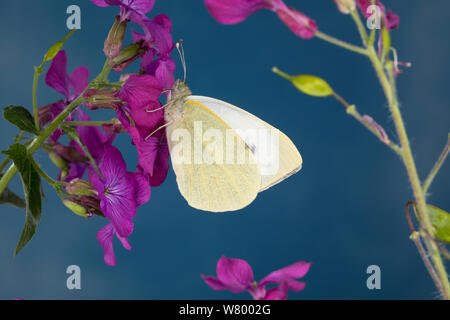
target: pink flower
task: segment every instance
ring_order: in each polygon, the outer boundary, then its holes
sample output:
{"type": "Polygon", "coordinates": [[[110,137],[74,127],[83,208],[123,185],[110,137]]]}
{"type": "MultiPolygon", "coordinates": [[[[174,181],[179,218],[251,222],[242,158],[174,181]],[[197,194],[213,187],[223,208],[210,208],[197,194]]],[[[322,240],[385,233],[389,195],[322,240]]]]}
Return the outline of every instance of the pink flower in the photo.
{"type": "Polygon", "coordinates": [[[278,16],[285,24],[290,29],[298,36],[304,39],[308,39],[314,37],[315,33],[318,29],[315,22],[304,14],[296,10],[285,5],[285,3],[281,0],[209,0],[205,0],[206,7],[212,16],[221,23],[226,24],[235,24],[243,21],[251,14],[262,9],[267,9],[275,12],[278,16]]]}
{"type": "MultiPolygon", "coordinates": [[[[395,14],[390,10],[389,9],[386,13],[386,9],[385,7],[381,2],[380,0],[376,0],[376,5],[380,8],[382,15],[385,20],[386,24],[386,27],[390,30],[398,28],[400,20],[399,16],[395,14]]],[[[372,4],[370,0],[356,0],[359,7],[361,11],[365,18],[369,18],[372,14],[368,9],[372,4]]]]}
{"type": "Polygon", "coordinates": [[[109,219],[111,223],[99,230],[97,234],[97,238],[104,251],[104,260],[106,264],[115,266],[116,262],[113,247],[113,239],[114,233],[119,239],[127,250],[132,249],[127,240],[133,231],[134,225],[132,221],[136,215],[137,207],[149,201],[150,197],[150,187],[148,181],[142,173],[134,173],[126,171],[126,164],[119,150],[112,146],[106,146],[103,157],[100,162],[99,169],[102,176],[101,178],[90,166],[89,171],[89,180],[97,192],[100,203],[101,210],[105,217],[109,219]]]}
{"type": "Polygon", "coordinates": [[[142,19],[145,19],[145,14],[151,11],[154,5],[155,0],[90,0],[95,4],[100,7],[117,6],[120,8],[120,20],[123,21],[129,19],[138,24],[142,19]]]}
{"type": "Polygon", "coordinates": [[[217,278],[210,276],[201,276],[208,285],[215,290],[229,290],[234,293],[239,293],[247,290],[255,300],[286,300],[289,289],[295,292],[303,290],[306,284],[294,279],[302,278],[309,270],[311,263],[302,262],[298,262],[286,267],[273,272],[264,278],[258,283],[254,281],[253,272],[250,266],[246,261],[239,259],[233,259],[222,256],[217,264],[217,278]],[[276,287],[266,290],[267,284],[276,284],[276,287]]]}

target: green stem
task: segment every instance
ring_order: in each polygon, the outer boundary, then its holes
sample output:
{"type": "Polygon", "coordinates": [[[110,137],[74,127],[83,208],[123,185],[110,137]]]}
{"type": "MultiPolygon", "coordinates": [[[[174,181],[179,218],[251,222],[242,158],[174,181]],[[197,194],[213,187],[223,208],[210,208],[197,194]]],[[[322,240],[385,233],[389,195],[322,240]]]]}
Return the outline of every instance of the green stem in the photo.
{"type": "Polygon", "coordinates": [[[429,174],[423,185],[423,192],[426,196],[426,194],[430,186],[441,167],[445,161],[446,157],[447,157],[450,150],[450,132],[449,134],[447,143],[443,151],[429,174]]]}
{"type": "Polygon", "coordinates": [[[32,91],[32,95],[33,113],[35,127],[38,132],[40,131],[39,119],[38,115],[37,96],[37,89],[38,79],[40,75],[42,72],[42,64],[38,67],[34,67],[33,87],[32,91]]]}
{"type": "Polygon", "coordinates": [[[42,169],[35,161],[33,158],[34,157],[29,156],[30,159],[34,169],[39,173],[39,175],[43,177],[50,185],[56,189],[60,187],[61,185],[65,185],[68,183],[62,182],[60,182],[56,181],[46,174],[42,169]]]}
{"type": "Polygon", "coordinates": [[[373,47],[369,47],[369,58],[373,65],[385,93],[400,142],[402,149],[402,159],[406,169],[416,202],[422,226],[428,236],[424,236],[424,241],[437,273],[440,279],[441,285],[440,291],[444,299],[450,299],[450,285],[446,271],[438,248],[432,237],[433,229],[426,205],[425,197],[417,171],[406,130],[400,110],[396,94],[395,76],[393,75],[392,66],[389,70],[389,80],[379,59],[373,47]]]}
{"type": "Polygon", "coordinates": [[[90,121],[88,122],[64,122],[64,125],[71,126],[97,126],[108,125],[112,125],[116,123],[112,121],[90,121]]]}
{"type": "Polygon", "coordinates": [[[315,36],[323,40],[343,48],[363,55],[367,55],[368,53],[366,49],[362,47],[351,44],[333,37],[323,33],[319,31],[316,31],[315,36]]]}
{"type": "MultiPolygon", "coordinates": [[[[72,102],[35,138],[27,148],[30,155],[37,151],[39,148],[48,138],[62,123],[79,105],[85,102],[84,96],[84,91],[77,99],[72,102]]],[[[0,180],[0,193],[1,195],[9,183],[17,172],[16,165],[12,164],[0,180]]]]}
{"type": "Polygon", "coordinates": [[[364,45],[367,49],[370,49],[370,40],[364,25],[357,10],[353,10],[352,12],[351,10],[351,15],[356,24],[358,31],[361,37],[362,41],[364,45]]]}
{"type": "Polygon", "coordinates": [[[364,45],[368,52],[368,57],[373,65],[387,99],[392,117],[394,122],[402,151],[401,157],[405,166],[416,202],[421,224],[426,234],[423,238],[428,253],[433,263],[439,278],[439,283],[438,287],[444,299],[450,300],[450,285],[443,261],[437,245],[433,238],[433,229],[427,209],[425,197],[414,160],[406,130],[400,110],[396,90],[396,86],[392,63],[390,61],[387,69],[389,76],[385,73],[383,64],[378,57],[374,48],[370,43],[366,30],[361,20],[358,12],[355,9],[350,13],[356,24],[364,45]]]}
{"type": "Polygon", "coordinates": [[[334,97],[339,101],[344,104],[346,108],[346,112],[354,118],[359,122],[378,138],[380,140],[387,145],[395,152],[399,155],[401,156],[402,154],[402,150],[398,145],[391,141],[387,142],[380,132],[376,130],[364,120],[360,113],[359,113],[354,105],[350,105],[341,97],[338,94],[334,93],[334,97]]]}

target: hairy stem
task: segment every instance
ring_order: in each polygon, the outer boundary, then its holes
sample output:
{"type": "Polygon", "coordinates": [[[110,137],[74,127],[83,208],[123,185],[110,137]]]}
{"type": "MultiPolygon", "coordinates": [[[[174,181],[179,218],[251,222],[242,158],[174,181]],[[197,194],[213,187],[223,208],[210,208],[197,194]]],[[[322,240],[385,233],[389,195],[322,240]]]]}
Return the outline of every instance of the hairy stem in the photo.
{"type": "Polygon", "coordinates": [[[429,188],[435,177],[439,171],[449,153],[450,149],[450,134],[449,132],[447,144],[446,145],[440,156],[429,174],[423,185],[423,191],[426,196],[426,194],[429,188]]]}
{"type": "Polygon", "coordinates": [[[368,53],[366,49],[346,42],[325,34],[319,31],[316,31],[315,36],[323,40],[338,46],[346,49],[363,55],[367,55],[368,53]]]}
{"type": "Polygon", "coordinates": [[[433,229],[426,205],[425,197],[418,174],[404,123],[400,110],[398,100],[396,94],[396,86],[392,68],[388,68],[389,78],[385,72],[383,66],[376,53],[374,47],[369,47],[369,58],[373,65],[385,93],[400,142],[402,149],[402,159],[406,169],[416,202],[422,226],[427,234],[423,238],[428,251],[440,280],[440,290],[443,298],[450,299],[450,286],[447,274],[438,248],[432,237],[433,229]]]}

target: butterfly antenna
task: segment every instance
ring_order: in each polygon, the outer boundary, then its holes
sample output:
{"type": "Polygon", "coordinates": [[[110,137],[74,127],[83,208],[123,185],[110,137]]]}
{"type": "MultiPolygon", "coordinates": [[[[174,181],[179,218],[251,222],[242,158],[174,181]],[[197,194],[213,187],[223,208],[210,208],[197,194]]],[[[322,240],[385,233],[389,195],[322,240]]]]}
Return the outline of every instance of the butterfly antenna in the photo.
{"type": "Polygon", "coordinates": [[[176,46],[178,53],[179,53],[182,64],[183,69],[184,73],[184,78],[183,82],[187,81],[186,80],[186,74],[187,72],[186,63],[184,49],[182,44],[182,40],[181,39],[177,42],[176,46]]]}
{"type": "Polygon", "coordinates": [[[169,122],[161,126],[155,130],[145,138],[145,142],[147,140],[153,135],[160,130],[165,128],[166,127],[167,127],[173,123],[172,121],[170,122],[169,122]]]}

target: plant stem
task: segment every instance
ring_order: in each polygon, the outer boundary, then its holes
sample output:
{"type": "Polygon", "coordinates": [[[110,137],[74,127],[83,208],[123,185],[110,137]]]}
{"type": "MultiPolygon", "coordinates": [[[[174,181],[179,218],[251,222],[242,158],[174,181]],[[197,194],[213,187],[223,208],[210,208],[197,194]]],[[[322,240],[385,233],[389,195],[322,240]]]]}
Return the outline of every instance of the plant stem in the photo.
{"type": "Polygon", "coordinates": [[[417,171],[406,130],[400,110],[396,90],[395,77],[393,73],[393,65],[389,61],[387,69],[389,76],[385,73],[383,64],[378,57],[374,48],[371,44],[367,33],[358,13],[355,9],[350,13],[356,24],[364,45],[368,52],[368,56],[375,69],[377,75],[387,99],[392,117],[393,118],[402,151],[401,157],[405,166],[416,202],[421,224],[425,232],[423,239],[426,246],[428,255],[430,256],[439,279],[438,289],[444,299],[450,300],[450,285],[443,261],[436,243],[433,238],[433,229],[427,209],[425,196],[417,171]]]}
{"type": "Polygon", "coordinates": [[[440,156],[429,174],[423,185],[423,193],[426,195],[427,192],[436,175],[445,161],[446,157],[447,157],[450,150],[450,134],[449,132],[447,144],[446,145],[440,156]]]}
{"type": "Polygon", "coordinates": [[[366,49],[362,47],[351,44],[333,37],[323,33],[319,31],[316,31],[315,36],[323,40],[338,46],[346,49],[363,55],[367,55],[368,53],[366,49]]]}
{"type": "Polygon", "coordinates": [[[64,122],[64,125],[71,126],[97,126],[108,125],[112,125],[116,123],[112,121],[95,121],[81,122],[83,121],[78,122],[74,121],[75,122],[64,122]]]}
{"type": "Polygon", "coordinates": [[[34,67],[33,87],[32,92],[33,115],[34,119],[35,127],[38,132],[40,131],[39,119],[38,115],[37,96],[37,89],[38,79],[40,75],[42,72],[42,64],[38,67],[34,67]]]}
{"type": "Polygon", "coordinates": [[[376,130],[368,123],[363,118],[359,112],[357,111],[356,106],[350,104],[346,102],[346,100],[336,93],[333,93],[333,97],[337,100],[342,104],[343,104],[346,109],[346,112],[352,116],[359,122],[364,126],[371,132],[380,140],[387,145],[400,156],[402,155],[402,151],[400,147],[396,144],[391,141],[386,141],[385,137],[382,136],[380,132],[376,130]]]}
{"type": "MultiPolygon", "coordinates": [[[[84,91],[79,97],[72,102],[40,133],[31,143],[27,148],[30,155],[37,151],[39,148],[48,138],[75,109],[81,104],[85,102],[84,96],[84,91]]],[[[12,164],[0,180],[0,196],[6,188],[9,183],[17,172],[16,165],[12,164]]]]}
{"type": "Polygon", "coordinates": [[[433,229],[426,205],[425,197],[418,175],[406,130],[400,110],[396,94],[395,76],[393,75],[392,66],[388,70],[390,74],[389,80],[379,59],[373,47],[369,47],[369,57],[374,67],[387,98],[391,113],[393,119],[403,152],[402,153],[402,159],[404,163],[417,205],[419,215],[421,219],[421,223],[427,235],[424,237],[424,241],[435,268],[439,276],[441,284],[440,290],[443,298],[450,299],[450,286],[448,278],[439,250],[431,236],[433,233],[433,229]]]}

